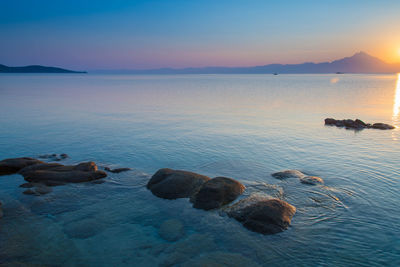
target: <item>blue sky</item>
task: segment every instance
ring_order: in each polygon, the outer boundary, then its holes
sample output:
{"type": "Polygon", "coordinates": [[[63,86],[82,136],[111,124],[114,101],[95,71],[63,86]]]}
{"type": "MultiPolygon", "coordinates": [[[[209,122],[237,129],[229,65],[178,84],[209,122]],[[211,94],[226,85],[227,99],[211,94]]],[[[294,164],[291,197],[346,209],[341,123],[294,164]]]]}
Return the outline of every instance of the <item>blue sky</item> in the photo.
{"type": "Polygon", "coordinates": [[[0,0],[0,63],[13,66],[18,65],[37,64],[58,66],[79,69],[109,69],[208,66],[247,66],[274,63],[298,63],[306,61],[325,61],[347,56],[362,50],[390,62],[400,61],[400,1],[374,1],[364,0],[344,1],[340,0],[310,1],[236,1],[214,0],[182,1],[184,0],[112,1],[42,1],[0,0]]]}

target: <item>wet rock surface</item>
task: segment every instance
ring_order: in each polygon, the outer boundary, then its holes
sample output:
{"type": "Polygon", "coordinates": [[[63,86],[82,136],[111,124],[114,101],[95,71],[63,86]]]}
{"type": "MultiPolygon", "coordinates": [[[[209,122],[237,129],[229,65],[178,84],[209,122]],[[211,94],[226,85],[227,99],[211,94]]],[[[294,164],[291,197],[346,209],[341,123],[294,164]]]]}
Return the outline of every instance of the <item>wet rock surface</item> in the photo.
{"type": "Polygon", "coordinates": [[[296,211],[296,208],[283,200],[275,199],[256,199],[250,197],[250,198],[241,200],[227,212],[228,216],[233,218],[243,224],[243,226],[252,231],[264,234],[275,234],[284,231],[289,227],[292,218],[296,211]]]}
{"type": "Polygon", "coordinates": [[[204,183],[196,194],[192,196],[190,200],[193,204],[194,209],[195,208],[207,210],[218,208],[229,203],[233,201],[240,195],[244,192],[245,186],[239,182],[231,178],[221,177],[216,177],[204,183]]]}
{"type": "Polygon", "coordinates": [[[187,171],[175,170],[165,168],[157,171],[151,178],[147,184],[147,188],[155,195],[158,197],[168,199],[186,198],[190,197],[195,194],[206,181],[210,180],[210,178],[206,176],[187,171]]]}
{"type": "Polygon", "coordinates": [[[36,182],[47,183],[55,185],[58,183],[77,183],[90,181],[103,178],[108,175],[103,171],[98,171],[97,166],[94,162],[87,162],[76,165],[70,165],[46,164],[42,164],[39,166],[32,166],[32,168],[27,170],[21,170],[20,174],[21,173],[26,181],[31,182],[36,182]]]}
{"type": "Polygon", "coordinates": [[[376,123],[372,124],[370,123],[366,123],[359,119],[354,120],[350,119],[338,120],[332,118],[329,118],[325,119],[325,125],[327,125],[339,127],[343,127],[347,129],[359,130],[372,128],[373,129],[388,130],[395,129],[395,127],[391,125],[382,123],[376,123]]]}
{"type": "Polygon", "coordinates": [[[0,162],[0,175],[5,175],[17,173],[17,172],[26,167],[31,165],[43,163],[42,161],[33,158],[27,157],[23,157],[21,158],[15,158],[5,159],[1,161],[0,162]]]}

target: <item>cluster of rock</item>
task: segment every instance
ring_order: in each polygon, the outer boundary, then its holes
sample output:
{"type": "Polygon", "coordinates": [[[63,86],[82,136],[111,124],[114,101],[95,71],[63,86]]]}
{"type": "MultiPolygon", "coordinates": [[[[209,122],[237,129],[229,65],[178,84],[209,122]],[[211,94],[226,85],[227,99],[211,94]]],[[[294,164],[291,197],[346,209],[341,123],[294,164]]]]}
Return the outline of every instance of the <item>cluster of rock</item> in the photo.
{"type": "Polygon", "coordinates": [[[315,176],[309,176],[305,174],[300,171],[296,170],[287,170],[281,172],[273,173],[272,176],[276,178],[281,180],[289,178],[297,178],[299,179],[301,183],[306,184],[312,185],[323,184],[324,182],[322,178],[315,176]]]}
{"type": "Polygon", "coordinates": [[[350,119],[338,120],[331,118],[326,118],[325,121],[325,125],[328,125],[340,127],[344,127],[348,129],[360,130],[368,128],[376,129],[387,130],[395,129],[395,127],[391,125],[382,123],[376,123],[372,124],[370,123],[366,123],[359,119],[354,120],[350,119]]]}
{"type": "Polygon", "coordinates": [[[104,171],[100,171],[94,162],[86,162],[75,165],[64,165],[57,163],[47,163],[37,159],[27,157],[17,158],[7,159],[0,161],[0,175],[17,174],[21,174],[28,183],[24,183],[19,187],[28,188],[23,194],[40,195],[49,193],[52,189],[47,186],[52,186],[63,185],[67,183],[77,183],[91,181],[104,178],[108,175],[104,171]]]}
{"type": "MultiPolygon", "coordinates": [[[[147,187],[155,196],[166,199],[189,198],[195,208],[206,210],[217,209],[234,201],[244,192],[245,186],[239,182],[231,178],[223,177],[217,177],[212,179],[206,176],[187,171],[175,170],[165,168],[157,171],[148,182],[147,187]]],[[[241,222],[247,229],[264,234],[274,234],[286,230],[290,224],[292,218],[297,209],[283,200],[277,199],[264,198],[255,200],[254,198],[248,197],[229,207],[227,215],[241,222]]]]}

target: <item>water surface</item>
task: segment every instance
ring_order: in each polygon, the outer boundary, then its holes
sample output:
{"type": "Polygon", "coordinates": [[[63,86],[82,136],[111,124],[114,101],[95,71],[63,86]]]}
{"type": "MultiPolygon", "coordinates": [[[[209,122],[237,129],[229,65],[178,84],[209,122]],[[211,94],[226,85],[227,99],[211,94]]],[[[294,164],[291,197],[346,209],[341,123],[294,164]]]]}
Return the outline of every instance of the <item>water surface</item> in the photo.
{"type": "Polygon", "coordinates": [[[24,195],[18,185],[24,182],[20,175],[0,176],[0,199],[3,203],[5,216],[0,221],[0,263],[21,262],[54,266],[174,266],[194,266],[208,258],[223,262],[230,258],[239,265],[282,266],[398,266],[400,262],[399,184],[400,130],[385,131],[370,129],[357,132],[323,125],[324,118],[359,118],[367,122],[383,122],[399,126],[400,83],[397,75],[148,75],[27,75],[0,75],[0,159],[54,153],[67,153],[70,157],[65,164],[93,160],[100,166],[131,167],[134,171],[110,175],[103,184],[83,183],[57,187],[48,195],[37,197],[24,195]],[[164,167],[194,171],[211,177],[226,176],[239,180],[247,186],[245,197],[252,193],[266,193],[286,200],[297,208],[291,227],[280,234],[266,236],[248,231],[237,222],[216,211],[194,210],[187,199],[171,200],[158,199],[145,189],[145,184],[154,172],[164,167]],[[307,186],[295,180],[280,181],[271,177],[271,173],[288,169],[298,169],[308,174],[319,176],[325,180],[325,186],[307,186]],[[185,236],[174,243],[161,238],[158,231],[161,224],[170,218],[179,219],[185,227],[185,236]]]}

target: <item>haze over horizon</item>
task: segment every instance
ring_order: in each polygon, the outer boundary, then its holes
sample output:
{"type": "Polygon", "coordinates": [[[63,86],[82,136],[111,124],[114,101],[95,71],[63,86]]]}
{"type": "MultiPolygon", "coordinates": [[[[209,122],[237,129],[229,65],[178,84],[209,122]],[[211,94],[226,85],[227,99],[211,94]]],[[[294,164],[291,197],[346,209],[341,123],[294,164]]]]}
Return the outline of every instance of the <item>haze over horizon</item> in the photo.
{"type": "Polygon", "coordinates": [[[258,66],[275,63],[286,64],[297,64],[307,62],[328,62],[349,56],[360,51],[364,51],[389,63],[400,62],[400,37],[398,33],[400,2],[396,1],[301,1],[284,1],[277,3],[268,3],[264,1],[181,1],[163,1],[157,0],[124,2],[126,1],[99,1],[95,3],[78,1],[31,1],[23,0],[16,2],[0,2],[0,8],[2,40],[0,44],[0,64],[12,66],[35,65],[56,66],[79,70],[112,69],[141,69],[203,67],[212,66],[235,67],[258,66]]]}

